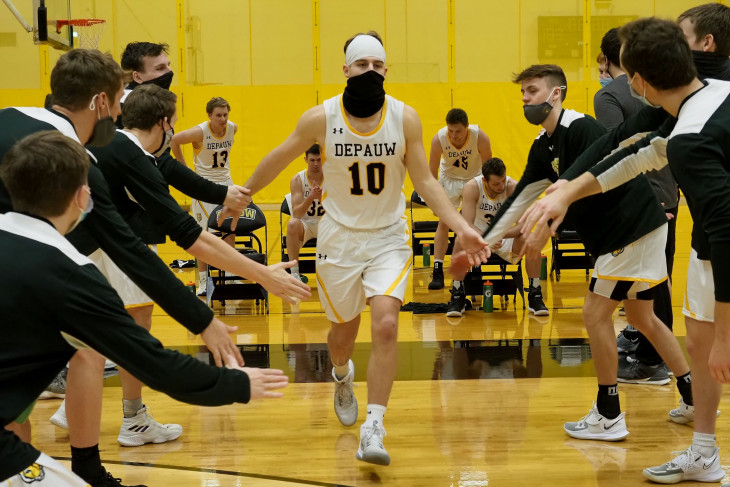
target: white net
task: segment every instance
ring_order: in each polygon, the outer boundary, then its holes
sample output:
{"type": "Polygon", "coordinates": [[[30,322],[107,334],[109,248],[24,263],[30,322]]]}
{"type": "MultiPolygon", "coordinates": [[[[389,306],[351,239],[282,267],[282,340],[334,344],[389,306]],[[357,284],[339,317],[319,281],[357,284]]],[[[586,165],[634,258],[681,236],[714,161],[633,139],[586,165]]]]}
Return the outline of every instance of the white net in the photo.
{"type": "Polygon", "coordinates": [[[73,28],[74,48],[96,49],[105,26],[105,21],[97,19],[82,19],[80,20],[73,20],[69,22],[73,28]]]}

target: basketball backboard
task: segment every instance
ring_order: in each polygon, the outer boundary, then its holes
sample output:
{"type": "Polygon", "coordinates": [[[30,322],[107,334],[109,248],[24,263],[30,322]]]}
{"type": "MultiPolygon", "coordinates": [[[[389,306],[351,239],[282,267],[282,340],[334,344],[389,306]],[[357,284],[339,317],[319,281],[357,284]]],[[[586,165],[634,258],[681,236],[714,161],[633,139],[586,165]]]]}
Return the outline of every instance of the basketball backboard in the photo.
{"type": "Polygon", "coordinates": [[[34,42],[37,44],[47,44],[57,49],[66,50],[70,50],[73,46],[73,27],[69,25],[58,26],[57,21],[62,20],[67,21],[71,19],[71,15],[70,0],[33,0],[33,30],[34,42]]]}

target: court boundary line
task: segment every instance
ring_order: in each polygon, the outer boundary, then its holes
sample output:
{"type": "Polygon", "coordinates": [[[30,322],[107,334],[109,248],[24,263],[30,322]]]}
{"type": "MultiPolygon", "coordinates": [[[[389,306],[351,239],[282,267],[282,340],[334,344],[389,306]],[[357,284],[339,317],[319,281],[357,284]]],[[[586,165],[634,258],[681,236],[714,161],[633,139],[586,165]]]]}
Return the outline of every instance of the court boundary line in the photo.
{"type": "MultiPolygon", "coordinates": [[[[102,460],[102,464],[107,464],[153,468],[159,468],[163,469],[196,472],[210,473],[229,476],[253,478],[290,483],[295,483],[324,487],[355,487],[342,484],[335,484],[317,481],[301,479],[297,479],[244,472],[197,467],[191,467],[163,464],[153,464],[141,462],[135,462],[112,460],[102,460]]],[[[61,461],[71,461],[71,457],[63,457],[55,456],[51,458],[61,461]]]]}

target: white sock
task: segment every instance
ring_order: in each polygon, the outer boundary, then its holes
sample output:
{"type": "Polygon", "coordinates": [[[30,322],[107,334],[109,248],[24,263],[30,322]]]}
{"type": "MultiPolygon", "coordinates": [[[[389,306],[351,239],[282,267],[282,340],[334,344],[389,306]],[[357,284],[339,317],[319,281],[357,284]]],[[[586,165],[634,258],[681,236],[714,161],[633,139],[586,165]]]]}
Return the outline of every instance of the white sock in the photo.
{"type": "Polygon", "coordinates": [[[136,399],[131,400],[127,400],[123,399],[123,412],[125,418],[130,418],[136,416],[137,413],[144,405],[141,397],[136,399]]]}
{"type": "Polygon", "coordinates": [[[434,264],[439,263],[443,265],[443,259],[434,259],[434,264]]]}
{"type": "Polygon", "coordinates": [[[299,265],[298,263],[291,267],[291,271],[292,275],[300,276],[299,275],[299,265]]]}
{"type": "Polygon", "coordinates": [[[207,270],[202,270],[204,271],[199,271],[199,283],[203,285],[205,285],[207,282],[207,270]]]}
{"type": "Polygon", "coordinates": [[[462,281],[458,280],[453,280],[453,288],[457,290],[461,288],[462,286],[462,281]]]}
{"type": "Polygon", "coordinates": [[[368,427],[372,427],[376,421],[382,428],[383,424],[383,421],[386,410],[386,406],[375,404],[367,404],[367,416],[365,421],[364,426],[368,427]]]}
{"type": "Polygon", "coordinates": [[[540,279],[538,278],[529,278],[529,286],[535,288],[539,288],[540,286],[540,279]]]}
{"type": "Polygon", "coordinates": [[[338,380],[342,380],[349,372],[349,360],[343,365],[339,365],[339,366],[333,363],[335,374],[338,380]]]}
{"type": "Polygon", "coordinates": [[[714,454],[716,445],[716,436],[713,434],[695,432],[693,435],[693,442],[691,448],[693,452],[698,453],[707,458],[711,457],[714,454]]]}

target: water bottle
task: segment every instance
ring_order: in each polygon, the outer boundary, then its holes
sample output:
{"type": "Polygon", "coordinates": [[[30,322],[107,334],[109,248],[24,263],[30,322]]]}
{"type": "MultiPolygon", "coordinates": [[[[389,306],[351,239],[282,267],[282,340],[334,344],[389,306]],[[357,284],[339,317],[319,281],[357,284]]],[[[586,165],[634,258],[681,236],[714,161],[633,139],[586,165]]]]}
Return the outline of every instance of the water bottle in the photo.
{"type": "Polygon", "coordinates": [[[196,287],[194,282],[190,281],[186,284],[186,286],[194,295],[196,292],[196,287]]]}
{"type": "Polygon", "coordinates": [[[483,306],[482,308],[484,313],[489,313],[493,312],[493,283],[490,281],[485,281],[483,285],[483,306]]]}
{"type": "Polygon", "coordinates": [[[423,255],[423,266],[426,267],[430,267],[430,245],[425,243],[422,247],[423,255]]]}

